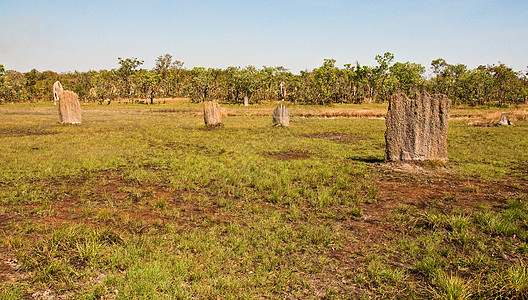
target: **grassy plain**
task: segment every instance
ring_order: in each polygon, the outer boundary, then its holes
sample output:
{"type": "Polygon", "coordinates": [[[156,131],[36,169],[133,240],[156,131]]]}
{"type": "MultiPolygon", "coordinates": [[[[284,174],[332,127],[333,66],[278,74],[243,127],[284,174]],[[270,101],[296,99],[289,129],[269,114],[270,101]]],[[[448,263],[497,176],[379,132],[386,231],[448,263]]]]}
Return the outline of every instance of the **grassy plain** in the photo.
{"type": "Polygon", "coordinates": [[[428,298],[451,299],[482,298],[528,298],[528,124],[526,108],[509,108],[515,127],[468,126],[468,124],[487,124],[500,114],[500,109],[453,108],[448,137],[449,163],[384,164],[384,119],[386,105],[337,105],[330,107],[289,106],[292,114],[291,128],[271,127],[272,103],[246,107],[226,104],[222,128],[204,128],[200,105],[179,100],[151,105],[129,104],[83,105],[83,125],[60,125],[55,107],[48,104],[7,104],[0,107],[0,299],[39,298],[75,299],[258,298],[428,298]]]}

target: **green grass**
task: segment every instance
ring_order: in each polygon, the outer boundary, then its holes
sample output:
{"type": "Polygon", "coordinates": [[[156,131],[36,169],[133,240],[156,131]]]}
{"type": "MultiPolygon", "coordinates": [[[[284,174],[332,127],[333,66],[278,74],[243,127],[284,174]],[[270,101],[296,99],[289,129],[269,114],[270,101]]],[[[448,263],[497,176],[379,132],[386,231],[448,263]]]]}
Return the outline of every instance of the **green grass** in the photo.
{"type": "MultiPolygon", "coordinates": [[[[75,299],[260,298],[452,298],[527,297],[528,228],[527,151],[528,122],[518,122],[515,127],[471,127],[458,120],[449,122],[449,162],[420,164],[421,173],[392,170],[383,163],[385,120],[362,118],[316,118],[292,117],[290,129],[271,126],[272,103],[248,108],[231,105],[221,128],[204,128],[200,104],[177,102],[149,106],[114,102],[110,105],[83,105],[83,124],[74,126],[59,124],[55,106],[39,104],[0,105],[0,264],[14,259],[17,265],[0,270],[0,299],[26,298],[44,293],[75,299]],[[429,191],[418,197],[406,186],[429,191]],[[442,190],[441,184],[451,183],[451,190],[442,190]]],[[[324,114],[325,110],[385,110],[385,105],[338,105],[328,108],[290,105],[293,115],[324,114]]]]}

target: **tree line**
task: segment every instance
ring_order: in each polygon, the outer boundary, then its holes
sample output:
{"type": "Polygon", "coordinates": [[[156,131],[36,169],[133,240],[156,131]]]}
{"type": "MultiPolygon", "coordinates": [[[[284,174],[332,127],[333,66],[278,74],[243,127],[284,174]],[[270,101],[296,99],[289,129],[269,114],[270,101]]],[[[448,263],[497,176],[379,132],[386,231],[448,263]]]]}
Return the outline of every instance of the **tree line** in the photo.
{"type": "Polygon", "coordinates": [[[377,65],[346,64],[341,68],[336,66],[334,59],[325,59],[321,66],[310,71],[306,70],[296,75],[282,67],[229,67],[225,69],[197,67],[186,69],[183,62],[174,59],[169,53],[158,57],[154,68],[150,70],[141,68],[143,61],[136,58],[118,58],[119,67],[111,70],[61,73],[50,71],[40,72],[34,69],[26,73],[9,70],[0,65],[0,102],[52,101],[52,85],[58,79],[65,88],[76,92],[82,101],[100,102],[121,99],[150,99],[151,103],[154,98],[189,97],[193,101],[201,101],[214,99],[228,103],[242,103],[245,96],[251,104],[269,100],[287,100],[295,103],[321,105],[337,103],[385,102],[393,93],[406,93],[410,98],[423,91],[446,94],[456,104],[481,105],[516,105],[528,102],[528,74],[517,72],[504,64],[480,66],[474,69],[468,69],[466,65],[461,64],[451,65],[441,58],[431,61],[430,74],[426,79],[426,68],[420,64],[409,62],[394,62],[394,55],[388,52],[375,57],[377,65]]]}

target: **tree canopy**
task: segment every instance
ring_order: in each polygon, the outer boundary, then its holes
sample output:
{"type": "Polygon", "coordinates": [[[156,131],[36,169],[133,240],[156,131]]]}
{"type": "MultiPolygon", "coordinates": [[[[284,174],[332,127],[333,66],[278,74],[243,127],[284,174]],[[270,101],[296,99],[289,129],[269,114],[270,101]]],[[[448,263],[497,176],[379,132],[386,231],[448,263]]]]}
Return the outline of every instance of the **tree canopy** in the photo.
{"type": "Polygon", "coordinates": [[[458,64],[452,65],[442,58],[432,60],[430,68],[430,75],[426,76],[427,67],[411,62],[397,62],[391,52],[375,56],[376,66],[361,65],[357,62],[338,67],[335,59],[325,59],[320,67],[294,74],[281,66],[258,68],[254,66],[238,67],[229,67],[224,69],[197,67],[186,69],[183,62],[175,59],[169,54],[159,56],[153,69],[140,69],[144,62],[136,58],[118,58],[118,69],[107,70],[63,73],[59,74],[51,71],[40,72],[34,69],[25,73],[9,70],[0,65],[0,102],[52,101],[51,88],[54,81],[60,80],[65,88],[75,91],[83,101],[102,101],[106,99],[149,99],[167,97],[188,97],[195,101],[214,99],[228,103],[242,103],[245,96],[253,103],[272,100],[285,100],[303,104],[358,103],[375,101],[384,103],[393,93],[404,93],[411,97],[421,91],[446,94],[455,103],[474,105],[503,105],[525,103],[528,98],[528,81],[525,73],[515,71],[503,64],[480,66],[474,69],[468,69],[466,65],[458,64]]]}

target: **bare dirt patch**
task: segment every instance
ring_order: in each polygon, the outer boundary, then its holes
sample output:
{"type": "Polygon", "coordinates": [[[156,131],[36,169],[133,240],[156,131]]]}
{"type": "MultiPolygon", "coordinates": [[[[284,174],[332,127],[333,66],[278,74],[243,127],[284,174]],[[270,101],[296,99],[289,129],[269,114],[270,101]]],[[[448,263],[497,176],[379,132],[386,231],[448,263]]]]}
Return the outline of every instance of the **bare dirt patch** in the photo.
{"type": "Polygon", "coordinates": [[[13,281],[27,276],[27,274],[18,271],[21,265],[17,260],[14,254],[6,248],[0,247],[0,283],[4,283],[13,281]]]}
{"type": "Polygon", "coordinates": [[[17,137],[31,136],[35,136],[48,135],[57,134],[57,132],[51,131],[48,129],[46,129],[38,127],[15,127],[13,128],[0,128],[0,136],[17,137]]]}
{"type": "Polygon", "coordinates": [[[0,213],[0,229],[2,229],[10,222],[13,217],[13,216],[10,215],[5,213],[0,213]]]}
{"type": "MultiPolygon", "coordinates": [[[[162,184],[156,185],[123,179],[119,170],[103,171],[73,178],[61,178],[48,183],[56,193],[53,203],[41,204],[23,204],[23,209],[27,214],[24,218],[35,224],[43,224],[49,226],[60,226],[66,223],[84,225],[94,228],[109,226],[115,226],[132,233],[140,233],[154,227],[161,227],[167,224],[174,224],[184,229],[199,227],[204,219],[214,223],[228,222],[232,216],[226,215],[216,203],[221,201],[214,200],[222,195],[209,195],[204,192],[176,190],[162,184]],[[198,198],[206,198],[211,200],[205,201],[189,201],[198,198]],[[81,196],[76,192],[69,191],[83,191],[81,196]]],[[[0,229],[12,223],[12,218],[0,218],[0,229]]],[[[146,165],[142,167],[157,168],[159,167],[146,165]]]]}
{"type": "Polygon", "coordinates": [[[363,207],[365,219],[371,218],[381,223],[386,222],[385,218],[401,205],[413,206],[420,209],[429,208],[434,208],[444,212],[448,212],[455,208],[462,209],[470,209],[482,204],[491,207],[504,205],[508,200],[528,192],[528,186],[524,183],[509,179],[503,182],[489,181],[483,181],[476,178],[461,178],[457,176],[455,170],[444,167],[429,167],[418,164],[378,164],[375,181],[377,188],[377,200],[371,204],[367,204],[363,207]]]}

